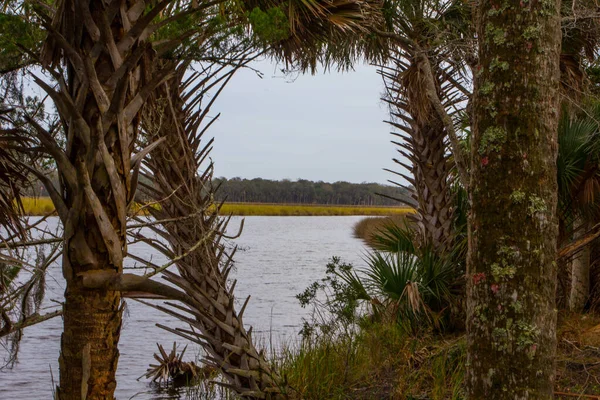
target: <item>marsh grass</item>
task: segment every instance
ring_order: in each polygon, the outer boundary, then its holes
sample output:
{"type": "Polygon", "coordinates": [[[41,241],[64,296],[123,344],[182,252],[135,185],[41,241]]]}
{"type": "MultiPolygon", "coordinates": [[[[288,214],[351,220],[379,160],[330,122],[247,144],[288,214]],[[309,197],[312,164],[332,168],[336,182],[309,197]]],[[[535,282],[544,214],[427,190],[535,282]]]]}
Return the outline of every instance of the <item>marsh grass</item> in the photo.
{"type": "Polygon", "coordinates": [[[402,328],[396,324],[386,324],[378,323],[365,326],[354,336],[340,337],[336,339],[322,335],[303,340],[298,346],[284,349],[278,362],[278,366],[289,386],[295,390],[292,398],[305,399],[412,399],[428,398],[436,400],[447,399],[461,399],[465,360],[465,342],[462,336],[443,338],[424,335],[418,338],[408,336],[402,328]]]}
{"type": "Polygon", "coordinates": [[[407,218],[408,214],[414,213],[414,209],[408,209],[404,213],[400,213],[383,217],[367,217],[357,222],[353,228],[353,233],[354,237],[361,239],[366,243],[372,247],[374,247],[374,235],[390,224],[399,227],[403,227],[409,222],[407,218]]]}
{"type": "MultiPolygon", "coordinates": [[[[293,399],[347,399],[458,400],[465,399],[464,384],[466,365],[466,339],[464,333],[455,333],[444,336],[423,332],[417,337],[411,335],[397,323],[364,323],[356,335],[334,338],[323,335],[310,337],[295,346],[289,346],[281,351],[276,363],[287,382],[295,391],[293,399]]],[[[559,318],[555,398],[567,400],[575,398],[585,399],[600,397],[600,316],[591,314],[561,314],[559,318]]]]}
{"type": "Polygon", "coordinates": [[[265,216],[341,216],[364,215],[403,215],[408,212],[412,212],[412,209],[407,207],[387,207],[365,206],[322,205],[304,204],[275,204],[253,203],[224,203],[222,210],[222,214],[228,214],[244,216],[256,215],[265,216]]]}
{"type": "MultiPolygon", "coordinates": [[[[52,200],[48,197],[23,197],[22,199],[24,214],[28,216],[45,216],[55,214],[55,208],[52,200]]],[[[142,205],[138,203],[134,203],[131,208],[130,212],[133,214],[147,214],[147,207],[157,207],[157,205],[142,205]]]]}
{"type": "Polygon", "coordinates": [[[44,216],[52,214],[56,211],[52,200],[48,197],[24,197],[20,200],[22,200],[23,208],[26,216],[27,215],[44,216]]]}
{"type": "MultiPolygon", "coordinates": [[[[405,214],[413,211],[411,208],[405,207],[345,206],[316,205],[308,204],[276,204],[254,203],[225,203],[221,210],[222,215],[251,216],[341,216],[364,215],[378,215],[382,216],[391,215],[401,216],[405,214]]],[[[48,215],[55,212],[54,206],[50,198],[46,197],[25,197],[23,200],[25,215],[48,215]]],[[[136,203],[132,208],[131,213],[137,213],[145,208],[136,203]]]]}

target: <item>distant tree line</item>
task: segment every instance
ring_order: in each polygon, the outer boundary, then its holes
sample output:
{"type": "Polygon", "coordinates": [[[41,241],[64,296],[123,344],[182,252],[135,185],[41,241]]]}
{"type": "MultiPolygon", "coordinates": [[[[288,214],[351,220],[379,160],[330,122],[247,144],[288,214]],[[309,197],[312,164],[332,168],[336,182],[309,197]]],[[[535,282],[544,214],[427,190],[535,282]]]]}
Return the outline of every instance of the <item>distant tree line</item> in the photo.
{"type": "Polygon", "coordinates": [[[408,195],[408,191],[404,188],[374,183],[351,183],[342,181],[331,183],[320,181],[316,182],[302,179],[295,181],[285,179],[278,181],[258,178],[252,179],[244,179],[236,177],[232,179],[220,178],[215,179],[215,184],[221,185],[215,196],[220,200],[225,200],[231,202],[254,202],[277,203],[353,205],[399,205],[397,198],[408,195]]]}
{"type": "MultiPolygon", "coordinates": [[[[238,202],[314,204],[385,206],[397,206],[402,198],[410,197],[409,190],[403,187],[371,183],[353,183],[342,181],[331,183],[301,179],[294,181],[286,179],[277,181],[259,178],[247,179],[236,177],[229,179],[222,177],[213,179],[214,186],[219,187],[215,195],[217,201],[238,202]]],[[[42,197],[49,196],[45,187],[40,183],[34,184],[24,190],[24,194],[31,196],[42,197]]],[[[54,183],[55,187],[59,187],[57,175],[53,173],[49,175],[54,183]]],[[[147,179],[140,176],[140,182],[145,183],[147,179]]],[[[138,197],[144,199],[143,195],[138,197]]]]}

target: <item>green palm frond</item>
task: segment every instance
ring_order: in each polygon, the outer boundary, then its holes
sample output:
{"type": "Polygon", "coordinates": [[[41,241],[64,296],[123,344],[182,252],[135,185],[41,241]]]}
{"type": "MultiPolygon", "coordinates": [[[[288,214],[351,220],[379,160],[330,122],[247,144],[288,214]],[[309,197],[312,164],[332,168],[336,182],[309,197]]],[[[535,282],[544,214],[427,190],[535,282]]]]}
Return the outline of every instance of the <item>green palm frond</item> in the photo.
{"type": "Polygon", "coordinates": [[[566,196],[583,172],[588,154],[586,150],[586,144],[591,136],[595,133],[597,127],[595,123],[589,119],[573,119],[566,115],[561,120],[559,124],[559,155],[557,161],[559,189],[562,195],[566,196]]]}
{"type": "Polygon", "coordinates": [[[402,300],[410,283],[418,280],[418,259],[412,255],[404,252],[392,253],[384,253],[376,251],[368,255],[367,260],[368,267],[362,271],[364,274],[365,286],[378,295],[387,299],[398,301],[402,300]]]}
{"type": "Polygon", "coordinates": [[[432,310],[440,311],[447,307],[456,293],[454,289],[457,287],[457,282],[461,274],[460,272],[461,268],[452,256],[441,256],[437,254],[431,249],[423,249],[420,256],[419,271],[420,284],[423,288],[424,297],[426,302],[432,310]]]}
{"type": "Polygon", "coordinates": [[[580,216],[594,217],[600,215],[600,152],[600,105],[596,102],[588,105],[581,115],[575,115],[566,108],[559,122],[558,138],[559,142],[559,152],[557,162],[557,176],[559,192],[559,215],[563,225],[568,230],[574,220],[580,216]]]}
{"type": "Polygon", "coordinates": [[[406,221],[404,226],[400,226],[394,223],[390,222],[374,233],[373,237],[373,241],[375,249],[380,251],[393,253],[402,252],[413,254],[415,253],[414,234],[406,221]]]}
{"type": "Polygon", "coordinates": [[[318,64],[323,64],[327,68],[335,64],[342,69],[348,69],[359,59],[363,56],[364,43],[368,40],[365,35],[371,25],[380,19],[380,7],[379,0],[299,0],[288,2],[277,0],[253,0],[243,5],[251,10],[257,7],[264,12],[274,8],[279,8],[286,16],[289,27],[289,31],[287,36],[271,42],[268,48],[268,53],[273,57],[284,62],[290,68],[315,71],[318,64]]]}

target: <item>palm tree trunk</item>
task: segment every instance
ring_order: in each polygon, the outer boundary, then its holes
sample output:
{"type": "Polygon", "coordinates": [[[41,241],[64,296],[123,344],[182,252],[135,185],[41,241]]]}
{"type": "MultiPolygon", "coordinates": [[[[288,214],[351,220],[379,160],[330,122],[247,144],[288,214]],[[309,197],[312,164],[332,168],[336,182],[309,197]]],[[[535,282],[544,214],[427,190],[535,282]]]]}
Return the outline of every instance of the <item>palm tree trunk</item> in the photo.
{"type": "Polygon", "coordinates": [[[428,123],[417,127],[412,138],[413,156],[413,174],[415,181],[416,198],[418,202],[417,214],[419,230],[424,243],[431,244],[436,251],[441,251],[447,248],[451,243],[452,211],[451,194],[449,188],[449,174],[450,170],[445,143],[445,132],[443,124],[434,112],[427,118],[428,123]]]}
{"type": "MultiPolygon", "coordinates": [[[[157,149],[145,163],[150,173],[146,176],[152,183],[146,187],[145,194],[149,200],[160,202],[161,208],[150,208],[152,216],[158,221],[163,221],[161,237],[165,237],[174,256],[185,254],[176,261],[179,277],[166,271],[167,278],[197,301],[189,310],[196,321],[183,320],[195,327],[197,331],[186,331],[185,336],[197,338],[197,342],[202,344],[209,364],[219,370],[226,379],[230,388],[246,398],[277,398],[280,391],[281,381],[252,341],[251,332],[245,329],[242,318],[244,306],[239,314],[234,305],[233,285],[227,279],[233,254],[226,250],[221,242],[227,221],[218,216],[220,205],[214,202],[214,192],[212,186],[212,162],[204,167],[204,172],[200,172],[202,161],[208,157],[212,141],[200,141],[205,130],[200,127],[212,103],[238,67],[231,67],[228,71],[212,76],[198,74],[185,85],[195,87],[192,99],[186,104],[181,91],[184,68],[180,68],[179,75],[157,88],[155,101],[150,105],[145,124],[148,132],[153,132],[156,140],[165,139],[165,145],[157,149]],[[191,108],[196,106],[196,99],[201,99],[212,86],[215,92],[210,102],[201,104],[201,111],[195,111],[191,108]],[[215,87],[210,84],[223,77],[223,83],[215,87]]],[[[181,316],[181,310],[177,310],[176,316],[181,316]]]]}
{"type": "Polygon", "coordinates": [[[36,126],[39,139],[56,161],[61,180],[61,193],[50,184],[45,183],[64,226],[63,274],[66,281],[64,312],[64,330],[61,340],[59,399],[113,399],[116,386],[115,376],[119,354],[117,347],[120,333],[122,308],[120,292],[100,288],[95,290],[84,288],[81,273],[96,274],[106,272],[121,273],[126,252],[126,212],[135,192],[135,175],[130,171],[136,163],[132,152],[138,129],[138,111],[151,90],[163,79],[165,71],[153,72],[150,48],[141,39],[153,15],[161,10],[158,6],[144,13],[146,4],[141,0],[131,0],[123,2],[105,2],[86,0],[64,0],[58,4],[54,20],[45,22],[49,35],[44,48],[43,57],[47,68],[66,63],[66,77],[55,68],[53,74],[60,84],[58,91],[38,79],[37,83],[46,90],[55,102],[66,132],[67,142],[64,151],[41,126],[36,126]]]}
{"type": "Polygon", "coordinates": [[[511,0],[501,3],[485,0],[478,7],[479,66],[475,84],[471,195],[472,205],[469,224],[469,244],[467,298],[467,393],[469,399],[553,399],[554,359],[556,348],[556,312],[555,308],[557,225],[557,172],[556,168],[559,101],[559,61],[561,36],[558,1],[526,2],[511,0]]]}
{"type": "Polygon", "coordinates": [[[409,160],[411,165],[395,160],[399,164],[409,170],[413,177],[402,176],[414,186],[414,197],[417,203],[415,218],[421,243],[430,246],[437,252],[442,252],[450,246],[452,241],[452,200],[450,190],[450,168],[446,143],[447,134],[445,125],[428,95],[428,85],[431,81],[435,87],[433,95],[441,98],[440,85],[436,76],[424,76],[433,73],[430,68],[425,68],[424,59],[401,52],[401,62],[397,60],[391,72],[382,72],[389,94],[385,100],[389,103],[391,114],[394,120],[391,124],[405,133],[396,135],[403,139],[403,143],[395,142],[400,148],[399,153],[409,160]]]}

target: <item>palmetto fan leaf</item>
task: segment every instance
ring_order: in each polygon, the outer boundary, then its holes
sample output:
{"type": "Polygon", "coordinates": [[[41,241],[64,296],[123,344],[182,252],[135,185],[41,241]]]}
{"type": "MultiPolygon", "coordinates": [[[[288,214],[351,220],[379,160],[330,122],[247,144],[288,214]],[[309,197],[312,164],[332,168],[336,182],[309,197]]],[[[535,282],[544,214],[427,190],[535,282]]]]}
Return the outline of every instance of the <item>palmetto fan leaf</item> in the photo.
{"type": "Polygon", "coordinates": [[[559,187],[562,195],[567,196],[572,186],[577,182],[584,170],[587,157],[586,144],[597,129],[597,124],[593,121],[589,119],[573,119],[566,116],[561,119],[559,126],[559,142],[560,154],[557,161],[558,171],[559,187]]]}
{"type": "Polygon", "coordinates": [[[411,254],[405,252],[389,253],[378,252],[376,251],[367,256],[368,268],[363,270],[366,285],[369,290],[383,297],[396,301],[400,301],[406,293],[406,289],[409,284],[418,279],[418,259],[411,254]]]}
{"type": "Polygon", "coordinates": [[[416,248],[414,242],[414,233],[408,224],[404,226],[399,226],[394,223],[385,224],[381,229],[374,233],[373,238],[374,246],[376,250],[392,253],[397,252],[405,252],[411,254],[415,254],[416,248]]]}
{"type": "Polygon", "coordinates": [[[597,200],[600,193],[600,105],[591,103],[580,116],[574,116],[566,111],[559,122],[559,153],[557,161],[557,171],[559,191],[559,209],[563,223],[568,227],[573,220],[579,216],[594,216],[600,213],[597,200]]]}
{"type": "Polygon", "coordinates": [[[436,323],[443,314],[456,311],[457,299],[456,295],[460,293],[463,286],[462,277],[463,266],[452,253],[441,257],[430,247],[418,248],[415,252],[397,251],[392,253],[376,251],[369,254],[366,259],[367,267],[359,271],[359,275],[367,291],[383,301],[383,305],[392,309],[399,319],[404,319],[411,324],[424,322],[423,318],[436,323]]]}

